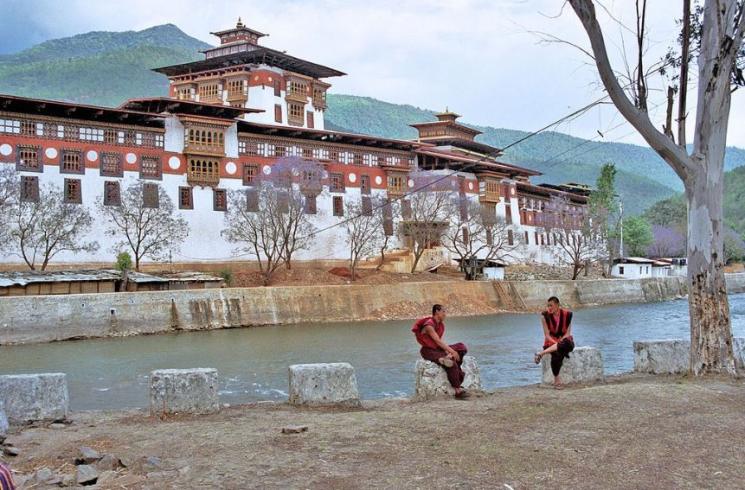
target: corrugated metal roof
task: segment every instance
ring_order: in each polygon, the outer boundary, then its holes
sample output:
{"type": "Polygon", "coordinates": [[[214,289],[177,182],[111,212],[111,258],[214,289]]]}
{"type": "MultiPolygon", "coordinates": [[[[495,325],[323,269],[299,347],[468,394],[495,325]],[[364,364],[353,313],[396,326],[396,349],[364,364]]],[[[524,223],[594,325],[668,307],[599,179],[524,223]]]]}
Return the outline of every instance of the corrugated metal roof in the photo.
{"type": "Polygon", "coordinates": [[[84,282],[89,281],[93,282],[116,281],[120,279],[120,272],[113,270],[91,270],[69,271],[46,271],[0,272],[0,287],[25,286],[29,284],[57,282],[84,282]]]}

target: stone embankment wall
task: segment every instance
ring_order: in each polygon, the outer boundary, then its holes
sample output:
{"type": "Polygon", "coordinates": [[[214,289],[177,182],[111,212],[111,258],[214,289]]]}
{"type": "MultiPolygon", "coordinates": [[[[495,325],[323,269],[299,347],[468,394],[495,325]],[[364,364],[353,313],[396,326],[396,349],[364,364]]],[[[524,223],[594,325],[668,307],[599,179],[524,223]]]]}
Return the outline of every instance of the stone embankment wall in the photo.
{"type": "MultiPolygon", "coordinates": [[[[536,311],[542,307],[549,296],[556,295],[566,304],[576,307],[604,304],[664,301],[684,296],[687,290],[684,279],[672,277],[640,280],[540,281],[506,282],[448,282],[404,283],[392,285],[356,285],[334,286],[244,288],[127,293],[0,298],[0,345],[168,332],[184,330],[201,330],[261,325],[413,318],[427,312],[433,303],[447,304],[452,315],[481,315],[507,311],[518,312],[536,311]]],[[[728,275],[728,285],[731,292],[745,292],[745,274],[728,275]]]]}

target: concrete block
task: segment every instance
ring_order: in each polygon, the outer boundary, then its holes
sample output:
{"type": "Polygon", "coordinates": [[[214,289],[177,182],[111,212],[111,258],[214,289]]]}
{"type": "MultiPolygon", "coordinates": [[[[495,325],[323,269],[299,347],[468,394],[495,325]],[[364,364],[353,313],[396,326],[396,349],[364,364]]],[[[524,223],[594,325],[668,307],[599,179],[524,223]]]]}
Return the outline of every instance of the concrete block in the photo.
{"type": "Polygon", "coordinates": [[[208,368],[196,368],[192,369],[168,369],[152,371],[150,377],[150,413],[155,415],[181,413],[200,414],[207,414],[219,411],[218,381],[218,373],[216,369],[208,368]]]}
{"type": "Polygon", "coordinates": [[[634,371],[639,373],[658,374],[681,374],[689,371],[690,361],[690,341],[681,339],[667,340],[637,341],[633,342],[634,354],[634,371]]]}
{"type": "Polygon", "coordinates": [[[733,337],[733,347],[736,366],[738,370],[745,370],[745,337],[733,337]]]}
{"type": "MultiPolygon", "coordinates": [[[[448,380],[445,369],[438,364],[422,359],[416,361],[415,370],[415,399],[420,400],[425,400],[438,397],[453,396],[455,392],[448,380]]],[[[474,357],[470,356],[464,356],[462,366],[465,376],[462,386],[466,391],[477,392],[482,391],[482,387],[479,367],[474,357]]]]}
{"type": "Polygon", "coordinates": [[[4,411],[4,406],[2,401],[0,401],[0,441],[1,443],[9,428],[9,423],[6,415],[4,411]]]}
{"type": "MultiPolygon", "coordinates": [[[[580,383],[590,383],[604,380],[604,370],[601,352],[597,349],[592,347],[582,346],[584,347],[576,347],[569,355],[569,359],[564,359],[560,372],[561,384],[580,383]]],[[[546,355],[541,359],[542,371],[542,380],[543,384],[553,384],[554,378],[550,365],[551,355],[546,355]]]]}
{"type": "Polygon", "coordinates": [[[65,373],[44,373],[40,374],[0,375],[0,400],[4,406],[4,410],[10,424],[23,424],[34,421],[55,420],[64,420],[67,416],[69,409],[69,398],[66,377],[65,373]]]}
{"type": "Polygon", "coordinates": [[[326,363],[322,364],[308,364],[290,365],[289,370],[289,403],[295,405],[308,405],[312,406],[329,405],[339,405],[353,407],[361,405],[354,367],[348,363],[326,363]]]}

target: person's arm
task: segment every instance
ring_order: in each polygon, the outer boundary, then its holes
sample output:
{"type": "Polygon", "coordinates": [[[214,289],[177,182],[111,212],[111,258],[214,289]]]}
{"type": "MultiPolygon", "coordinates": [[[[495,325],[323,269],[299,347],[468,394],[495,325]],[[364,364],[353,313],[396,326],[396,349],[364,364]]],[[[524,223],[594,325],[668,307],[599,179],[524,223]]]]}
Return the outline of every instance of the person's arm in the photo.
{"type": "Polygon", "coordinates": [[[556,340],[552,337],[551,337],[545,317],[541,314],[541,318],[542,326],[544,334],[545,343],[552,344],[556,343],[556,340]]]}
{"type": "Polygon", "coordinates": [[[572,312],[569,312],[569,315],[567,323],[568,323],[566,333],[562,336],[560,340],[562,340],[571,336],[571,332],[572,324],[571,325],[573,314],[572,316],[572,312]]]}
{"type": "Polygon", "coordinates": [[[430,336],[437,345],[446,352],[457,362],[460,360],[458,353],[442,340],[436,332],[431,324],[425,324],[423,328],[425,333],[430,336]]]}

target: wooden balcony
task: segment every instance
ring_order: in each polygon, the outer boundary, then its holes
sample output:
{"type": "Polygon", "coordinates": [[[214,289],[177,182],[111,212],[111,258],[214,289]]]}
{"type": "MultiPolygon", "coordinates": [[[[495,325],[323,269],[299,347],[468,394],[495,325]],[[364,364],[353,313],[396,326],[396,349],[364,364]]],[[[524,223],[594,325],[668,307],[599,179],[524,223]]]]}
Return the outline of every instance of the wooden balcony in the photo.
{"type": "Polygon", "coordinates": [[[306,105],[308,96],[306,92],[300,92],[294,91],[292,92],[288,92],[286,96],[286,100],[289,101],[298,102],[306,105]]]}
{"type": "Polygon", "coordinates": [[[234,91],[236,92],[228,91],[227,94],[227,101],[230,102],[246,102],[248,98],[248,94],[245,92],[241,90],[242,91],[234,91]]]}
{"type": "Polygon", "coordinates": [[[211,144],[202,144],[191,142],[185,142],[184,153],[204,155],[218,156],[225,157],[225,149],[223,144],[223,146],[211,144]]]}
{"type": "Polygon", "coordinates": [[[209,167],[205,168],[204,167],[194,168],[190,166],[187,171],[187,181],[189,185],[207,186],[211,186],[213,187],[218,185],[220,179],[218,167],[216,166],[212,168],[209,167]]]}
{"type": "Polygon", "coordinates": [[[319,110],[325,110],[327,107],[327,105],[325,97],[313,97],[312,103],[314,107],[315,108],[319,110]]]}
{"type": "Polygon", "coordinates": [[[483,180],[479,182],[479,201],[483,203],[500,203],[500,183],[496,181],[488,180],[483,180]]]}

